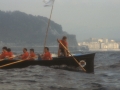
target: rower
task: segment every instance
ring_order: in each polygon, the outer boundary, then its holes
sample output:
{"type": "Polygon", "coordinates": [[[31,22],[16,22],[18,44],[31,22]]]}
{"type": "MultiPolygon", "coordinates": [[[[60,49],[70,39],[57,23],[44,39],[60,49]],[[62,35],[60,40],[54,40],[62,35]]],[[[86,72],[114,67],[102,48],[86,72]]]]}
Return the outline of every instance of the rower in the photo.
{"type": "Polygon", "coordinates": [[[28,58],[28,60],[35,60],[36,56],[34,52],[34,49],[30,49],[30,54],[28,58]]]}
{"type": "Polygon", "coordinates": [[[52,60],[52,57],[50,51],[49,53],[49,49],[50,48],[46,47],[44,49],[44,53],[45,54],[41,55],[42,60],[52,60]]]}
{"type": "Polygon", "coordinates": [[[29,56],[29,53],[27,52],[27,48],[23,48],[23,53],[20,57],[20,59],[25,60],[27,60],[29,56]]]}
{"type": "MultiPolygon", "coordinates": [[[[59,43],[58,56],[58,57],[63,56],[67,57],[68,55],[69,57],[68,51],[67,53],[67,49],[66,51],[63,46],[60,44],[59,43]]],[[[62,40],[59,41],[68,49],[67,37],[65,36],[63,36],[62,40]]]]}
{"type": "Polygon", "coordinates": [[[8,55],[7,47],[3,47],[2,50],[2,52],[0,56],[0,59],[6,59],[8,55]]]}
{"type": "Polygon", "coordinates": [[[10,48],[7,49],[8,53],[8,59],[11,60],[13,59],[13,53],[10,48]]]}

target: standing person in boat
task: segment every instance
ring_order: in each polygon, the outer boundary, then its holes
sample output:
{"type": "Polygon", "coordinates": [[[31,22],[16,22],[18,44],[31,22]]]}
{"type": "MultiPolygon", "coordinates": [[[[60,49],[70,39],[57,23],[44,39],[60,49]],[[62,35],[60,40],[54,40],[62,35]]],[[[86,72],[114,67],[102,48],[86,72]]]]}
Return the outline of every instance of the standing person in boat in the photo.
{"type": "Polygon", "coordinates": [[[8,54],[7,47],[3,47],[2,50],[2,52],[0,56],[0,59],[4,59],[8,57],[8,54]]]}
{"type": "Polygon", "coordinates": [[[29,54],[27,50],[27,48],[23,48],[23,53],[20,57],[20,59],[25,60],[27,60],[29,56],[29,54]]]}
{"type": "Polygon", "coordinates": [[[49,49],[50,48],[46,47],[44,49],[44,53],[45,54],[41,55],[42,60],[52,60],[52,57],[50,51],[49,53],[49,49]]]}
{"type": "MultiPolygon", "coordinates": [[[[68,51],[67,53],[67,49],[66,51],[63,46],[60,44],[59,43],[58,56],[58,57],[63,56],[67,57],[68,55],[69,57],[68,51]]],[[[63,36],[62,40],[59,41],[68,49],[68,45],[67,38],[66,36],[63,36]]]]}
{"type": "Polygon", "coordinates": [[[35,52],[34,54],[34,49],[30,49],[30,54],[28,58],[28,60],[35,60],[36,56],[35,52]]]}
{"type": "Polygon", "coordinates": [[[8,59],[11,60],[13,59],[13,53],[10,48],[7,49],[8,53],[8,59]]]}

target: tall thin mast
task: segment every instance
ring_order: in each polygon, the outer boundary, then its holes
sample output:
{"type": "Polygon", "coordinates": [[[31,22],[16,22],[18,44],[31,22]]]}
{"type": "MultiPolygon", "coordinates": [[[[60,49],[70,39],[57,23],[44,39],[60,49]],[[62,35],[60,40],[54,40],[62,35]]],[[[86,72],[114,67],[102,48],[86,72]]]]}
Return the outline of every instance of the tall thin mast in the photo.
{"type": "Polygon", "coordinates": [[[48,24],[46,34],[44,42],[44,46],[45,48],[46,44],[48,33],[49,28],[52,15],[54,4],[55,0],[54,0],[52,6],[50,16],[48,22],[48,24]]]}

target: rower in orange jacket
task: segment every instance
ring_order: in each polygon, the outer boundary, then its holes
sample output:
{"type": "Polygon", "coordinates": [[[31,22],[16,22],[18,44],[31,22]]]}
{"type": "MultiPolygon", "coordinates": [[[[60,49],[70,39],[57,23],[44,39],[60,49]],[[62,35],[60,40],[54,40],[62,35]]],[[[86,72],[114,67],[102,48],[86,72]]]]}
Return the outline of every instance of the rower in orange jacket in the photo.
{"type": "Polygon", "coordinates": [[[29,56],[29,53],[27,52],[27,48],[23,48],[23,54],[19,57],[23,60],[27,60],[29,56]]]}
{"type": "Polygon", "coordinates": [[[34,49],[30,49],[30,54],[28,58],[28,60],[35,60],[36,54],[34,53],[34,49]]]}
{"type": "MultiPolygon", "coordinates": [[[[58,57],[63,56],[67,57],[68,56],[70,55],[68,53],[61,44],[59,44],[58,55],[58,57]]],[[[68,45],[67,38],[66,36],[63,36],[62,40],[59,41],[67,48],[65,49],[68,49],[68,45]]]]}
{"type": "Polygon", "coordinates": [[[49,49],[50,48],[46,47],[44,49],[44,54],[41,56],[42,60],[52,60],[52,57],[50,51],[49,53],[49,49]]]}
{"type": "Polygon", "coordinates": [[[11,60],[13,59],[13,53],[10,48],[7,49],[8,53],[8,59],[11,60]]]}
{"type": "Polygon", "coordinates": [[[2,52],[0,56],[0,59],[4,59],[8,57],[8,54],[7,47],[3,47],[2,50],[2,52]]]}

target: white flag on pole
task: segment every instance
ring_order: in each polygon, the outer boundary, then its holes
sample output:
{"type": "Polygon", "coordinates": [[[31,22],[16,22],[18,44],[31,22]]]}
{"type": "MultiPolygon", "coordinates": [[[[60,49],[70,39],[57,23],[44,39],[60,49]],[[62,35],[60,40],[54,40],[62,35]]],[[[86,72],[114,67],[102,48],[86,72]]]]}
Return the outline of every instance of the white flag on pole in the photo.
{"type": "Polygon", "coordinates": [[[45,5],[44,6],[44,7],[48,7],[53,5],[54,1],[55,0],[48,0],[50,1],[46,0],[48,1],[44,0],[45,5]]]}

